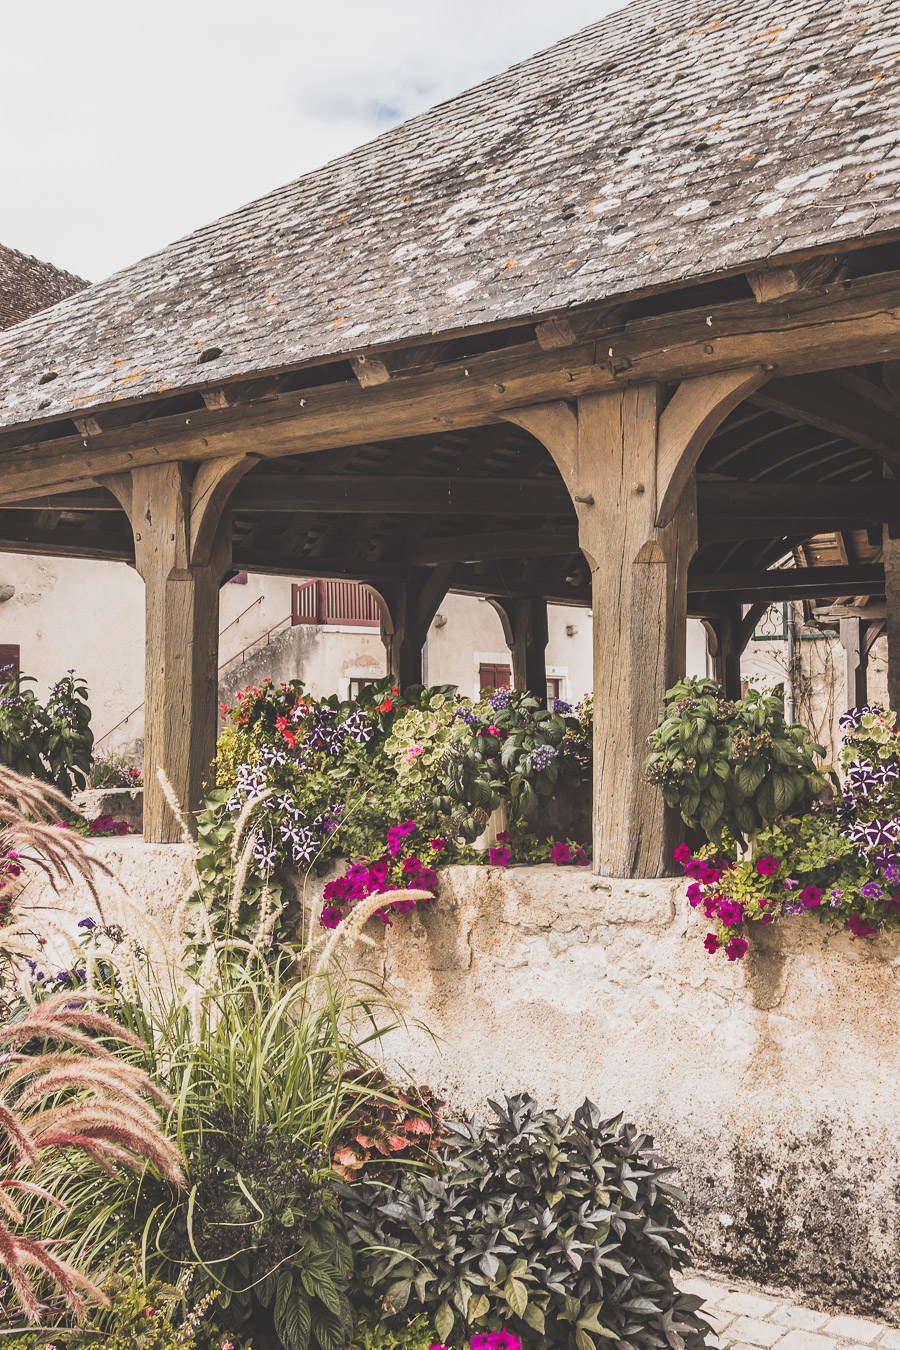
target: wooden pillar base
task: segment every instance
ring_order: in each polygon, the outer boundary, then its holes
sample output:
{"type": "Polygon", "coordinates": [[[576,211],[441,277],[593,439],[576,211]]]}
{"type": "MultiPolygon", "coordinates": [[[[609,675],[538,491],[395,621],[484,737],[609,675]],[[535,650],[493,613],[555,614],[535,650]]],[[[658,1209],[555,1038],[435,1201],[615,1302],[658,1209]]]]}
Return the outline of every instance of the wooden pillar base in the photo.
{"type": "Polygon", "coordinates": [[[713,658],[715,679],[722,685],[726,699],[737,700],[741,699],[741,658],[743,649],[742,642],[742,606],[729,606],[727,611],[709,621],[715,632],[717,648],[713,658]]]}

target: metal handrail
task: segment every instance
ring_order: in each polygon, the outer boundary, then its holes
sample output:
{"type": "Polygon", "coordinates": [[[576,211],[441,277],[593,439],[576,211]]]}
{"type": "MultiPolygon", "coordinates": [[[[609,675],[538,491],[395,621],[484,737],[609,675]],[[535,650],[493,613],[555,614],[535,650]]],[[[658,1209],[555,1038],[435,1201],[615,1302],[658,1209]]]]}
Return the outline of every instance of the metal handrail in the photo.
{"type": "MultiPolygon", "coordinates": [[[[291,623],[291,615],[284,619],[262,634],[252,643],[218,666],[219,675],[226,668],[242,657],[253,648],[261,644],[268,645],[268,639],[276,630],[280,630],[291,623]]],[[[145,707],[145,701],[142,701],[112,728],[94,742],[97,747],[123,726],[134,716],[145,707]]],[[[258,597],[238,618],[243,617],[262,597],[258,597]]],[[[220,638],[236,620],[219,634],[220,638]]]]}

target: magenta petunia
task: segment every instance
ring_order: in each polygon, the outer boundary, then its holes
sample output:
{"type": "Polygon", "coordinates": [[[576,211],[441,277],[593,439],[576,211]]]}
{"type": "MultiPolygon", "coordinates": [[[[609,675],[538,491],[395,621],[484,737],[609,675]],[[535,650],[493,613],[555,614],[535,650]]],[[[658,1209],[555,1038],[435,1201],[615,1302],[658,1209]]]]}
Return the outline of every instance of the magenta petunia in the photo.
{"type": "Polygon", "coordinates": [[[757,873],[762,876],[772,876],[777,872],[780,865],[779,861],[773,857],[768,855],[757,860],[756,867],[757,873]]]}
{"type": "Polygon", "coordinates": [[[686,844],[682,843],[674,850],[674,860],[682,864],[686,863],[691,860],[692,855],[690,849],[686,844]]]}
{"type": "Polygon", "coordinates": [[[813,886],[808,886],[801,891],[800,900],[808,907],[814,907],[820,904],[822,899],[822,894],[821,890],[813,886]]]}
{"type": "Polygon", "coordinates": [[[719,906],[718,915],[724,926],[729,927],[735,926],[741,923],[743,918],[743,912],[741,906],[728,899],[723,899],[719,906]]]}
{"type": "Polygon", "coordinates": [[[736,961],[742,959],[745,955],[748,949],[748,944],[747,940],[736,936],[732,938],[725,950],[729,961],[736,961]]]}
{"type": "Polygon", "coordinates": [[[328,929],[334,929],[342,922],[343,914],[341,910],[332,906],[327,906],[323,908],[320,917],[320,922],[322,926],[328,929]]]}
{"type": "Polygon", "coordinates": [[[511,850],[505,846],[493,847],[489,850],[489,860],[491,865],[504,867],[508,865],[512,856],[511,850]]]}
{"type": "Polygon", "coordinates": [[[568,845],[563,842],[557,842],[551,850],[551,860],[558,866],[570,861],[571,855],[571,851],[568,845]]]}
{"type": "Polygon", "coordinates": [[[704,945],[707,951],[711,954],[718,950],[720,946],[719,940],[716,934],[709,932],[704,941],[704,945]]]}

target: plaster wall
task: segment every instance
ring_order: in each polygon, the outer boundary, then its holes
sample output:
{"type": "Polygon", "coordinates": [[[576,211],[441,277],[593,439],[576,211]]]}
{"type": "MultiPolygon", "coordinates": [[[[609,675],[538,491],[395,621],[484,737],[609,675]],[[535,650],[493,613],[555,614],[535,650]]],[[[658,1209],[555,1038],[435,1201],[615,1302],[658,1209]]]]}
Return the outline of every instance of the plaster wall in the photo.
{"type": "MultiPolygon", "coordinates": [[[[658,1149],[676,1164],[687,1194],[697,1262],[770,1284],[795,1285],[811,1302],[900,1320],[900,1159],[897,1021],[900,1016],[900,934],[867,941],[840,934],[825,944],[817,921],[798,917],[754,933],[746,960],[735,964],[708,956],[702,945],[704,926],[685,903],[683,881],[616,881],[571,868],[452,868],[443,872],[439,900],[412,914],[368,925],[374,945],[356,948],[357,964],[383,978],[406,1013],[406,1027],[393,1033],[387,1049],[403,1072],[446,1095],[454,1110],[481,1109],[487,1096],[523,1090],[566,1110],[589,1096],[608,1114],[622,1111],[654,1135],[658,1149]]],[[[118,838],[91,844],[116,875],[100,880],[105,915],[169,956],[177,947],[177,905],[191,872],[186,848],[118,838]]],[[[83,893],[53,899],[37,893],[35,915],[51,903],[65,926],[90,911],[83,893]]],[[[325,878],[310,887],[315,905],[325,878]]]]}

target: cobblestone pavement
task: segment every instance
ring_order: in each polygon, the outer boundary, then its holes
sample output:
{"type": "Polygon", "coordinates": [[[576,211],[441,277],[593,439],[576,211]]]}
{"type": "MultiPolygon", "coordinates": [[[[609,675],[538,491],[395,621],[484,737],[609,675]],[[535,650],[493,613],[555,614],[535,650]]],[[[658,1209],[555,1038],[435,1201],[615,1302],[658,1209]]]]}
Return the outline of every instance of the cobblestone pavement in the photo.
{"type": "Polygon", "coordinates": [[[680,1288],[705,1299],[705,1307],[701,1310],[714,1327],[717,1336],[709,1342],[726,1350],[823,1350],[900,1350],[900,1332],[884,1323],[838,1313],[817,1311],[801,1306],[789,1293],[770,1289],[763,1290],[742,1282],[729,1280],[715,1274],[697,1273],[680,1281],[680,1288]]]}

